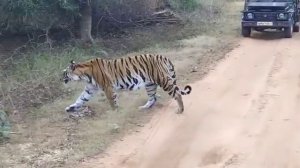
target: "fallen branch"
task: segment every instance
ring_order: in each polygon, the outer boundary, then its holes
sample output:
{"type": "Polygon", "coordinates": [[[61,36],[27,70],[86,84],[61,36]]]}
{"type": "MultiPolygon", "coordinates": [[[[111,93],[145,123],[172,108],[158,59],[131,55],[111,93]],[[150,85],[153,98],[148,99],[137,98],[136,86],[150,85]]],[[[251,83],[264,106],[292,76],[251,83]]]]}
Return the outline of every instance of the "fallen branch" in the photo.
{"type": "Polygon", "coordinates": [[[20,135],[22,133],[14,132],[9,132],[9,134],[19,134],[20,135]]]}
{"type": "MultiPolygon", "coordinates": [[[[166,9],[161,11],[155,12],[147,17],[141,19],[131,20],[127,21],[119,20],[118,19],[113,17],[109,11],[108,12],[108,16],[114,21],[120,24],[131,25],[140,26],[152,24],[161,23],[167,23],[171,24],[182,23],[182,19],[169,9],[166,9]]],[[[101,17],[100,21],[102,19],[101,17]]]]}

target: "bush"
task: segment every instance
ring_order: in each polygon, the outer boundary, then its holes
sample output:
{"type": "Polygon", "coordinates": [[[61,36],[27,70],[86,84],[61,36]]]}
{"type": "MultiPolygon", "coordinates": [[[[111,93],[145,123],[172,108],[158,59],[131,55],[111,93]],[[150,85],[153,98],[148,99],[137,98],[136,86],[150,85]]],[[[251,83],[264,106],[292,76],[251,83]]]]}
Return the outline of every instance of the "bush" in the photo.
{"type": "Polygon", "coordinates": [[[38,50],[23,54],[23,58],[19,58],[14,60],[7,61],[6,64],[7,68],[3,69],[0,73],[0,81],[1,79],[0,91],[2,91],[0,94],[0,104],[2,103],[8,111],[12,111],[13,108],[19,111],[25,111],[29,108],[35,107],[39,107],[43,104],[52,101],[65,94],[65,93],[62,87],[62,81],[60,81],[62,73],[62,71],[69,62],[73,59],[78,61],[90,58],[85,55],[92,55],[84,50],[76,47],[64,46],[68,49],[56,48],[56,51],[46,50],[44,51],[38,50]]]}
{"type": "Polygon", "coordinates": [[[17,0],[0,0],[0,32],[12,34],[21,33],[36,33],[40,31],[44,32],[52,28],[59,28],[64,27],[67,25],[73,24],[75,17],[78,16],[78,5],[76,1],[77,0],[17,0]]]}
{"type": "MultiPolygon", "coordinates": [[[[48,34],[52,32],[58,32],[62,30],[69,30],[66,32],[76,36],[79,31],[80,9],[87,0],[10,0],[0,0],[0,34],[26,34],[37,35],[34,37],[44,34],[48,34]]],[[[104,31],[118,30],[124,27],[137,26],[135,22],[146,18],[150,16],[158,9],[164,8],[166,0],[92,0],[92,13],[93,19],[92,23],[93,31],[96,34],[99,30],[104,31]]],[[[198,5],[197,0],[171,0],[170,2],[173,7],[179,10],[194,10],[198,5]]]]}
{"type": "Polygon", "coordinates": [[[170,0],[170,5],[174,8],[178,10],[188,11],[192,11],[196,9],[198,6],[199,8],[199,4],[197,0],[170,0]]]}
{"type": "MultiPolygon", "coordinates": [[[[67,29],[74,32],[71,33],[77,33],[78,24],[80,17],[80,9],[86,0],[10,0],[0,0],[0,33],[5,34],[16,34],[20,33],[25,34],[44,34],[53,29],[56,30],[62,30],[67,29]]],[[[147,0],[137,0],[139,1],[131,0],[92,0],[93,16],[93,25],[94,29],[104,24],[113,25],[116,27],[130,24],[134,20],[142,18],[151,14],[156,7],[155,3],[162,0],[151,1],[147,0]]],[[[106,26],[106,30],[110,30],[106,26]]]]}

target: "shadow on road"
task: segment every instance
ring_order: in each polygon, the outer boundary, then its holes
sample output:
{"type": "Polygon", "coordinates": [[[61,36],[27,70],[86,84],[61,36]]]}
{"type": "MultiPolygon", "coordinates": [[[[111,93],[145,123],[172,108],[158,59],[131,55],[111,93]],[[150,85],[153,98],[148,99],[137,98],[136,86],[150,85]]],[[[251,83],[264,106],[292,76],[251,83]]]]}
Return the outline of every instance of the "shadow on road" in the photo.
{"type": "Polygon", "coordinates": [[[252,35],[251,33],[251,37],[252,39],[263,40],[273,40],[284,39],[285,37],[284,38],[284,34],[283,32],[269,31],[259,32],[253,31],[252,35]]]}

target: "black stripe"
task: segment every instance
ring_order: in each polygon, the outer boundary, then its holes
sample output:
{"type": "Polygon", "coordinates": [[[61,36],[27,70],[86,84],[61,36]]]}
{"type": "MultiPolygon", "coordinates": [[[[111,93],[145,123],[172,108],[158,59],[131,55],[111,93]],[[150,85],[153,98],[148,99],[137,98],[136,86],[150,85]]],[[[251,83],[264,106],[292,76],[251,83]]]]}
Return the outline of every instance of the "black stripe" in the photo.
{"type": "Polygon", "coordinates": [[[114,68],[118,67],[116,66],[117,60],[114,60],[114,68]]]}
{"type": "Polygon", "coordinates": [[[154,88],[150,90],[147,90],[147,92],[152,92],[156,91],[156,88],[154,88]]]}
{"type": "Polygon", "coordinates": [[[135,65],[133,63],[132,67],[133,65],[133,69],[136,74],[138,73],[138,71],[135,65]]]}
{"type": "Polygon", "coordinates": [[[92,94],[89,90],[85,90],[86,93],[90,95],[92,94]]]}
{"type": "Polygon", "coordinates": [[[121,65],[123,66],[124,61],[122,57],[121,60],[121,65]]]}
{"type": "Polygon", "coordinates": [[[80,98],[81,100],[87,102],[89,100],[85,98],[80,98]]]}
{"type": "Polygon", "coordinates": [[[139,75],[142,79],[144,83],[145,82],[145,78],[144,74],[140,71],[139,70],[139,75]]]}
{"type": "Polygon", "coordinates": [[[128,88],[127,84],[123,78],[122,76],[121,78],[122,81],[128,88]]]}
{"type": "Polygon", "coordinates": [[[92,83],[92,78],[89,76],[91,75],[85,74],[88,78],[89,79],[88,83],[92,83]]]}
{"type": "Polygon", "coordinates": [[[163,58],[161,54],[159,57],[162,62],[163,58]]]}
{"type": "Polygon", "coordinates": [[[130,57],[128,57],[128,59],[130,63],[131,65],[132,63],[132,58],[130,57]]]}
{"type": "MultiPolygon", "coordinates": [[[[129,86],[129,84],[125,82],[124,82],[126,86],[127,89],[129,86]]],[[[123,78],[122,79],[123,81],[123,78]]]]}
{"type": "Polygon", "coordinates": [[[130,90],[132,90],[135,85],[131,85],[129,89],[130,90]]]}
{"type": "Polygon", "coordinates": [[[131,59],[129,56],[127,60],[126,58],[126,65],[128,68],[130,63],[130,66],[132,64],[131,59]],[[129,64],[128,63],[129,61],[129,64]]]}
{"type": "Polygon", "coordinates": [[[126,76],[127,80],[131,83],[132,83],[131,80],[132,79],[128,76],[126,76]]]}
{"type": "Polygon", "coordinates": [[[175,87],[173,94],[173,98],[175,95],[175,93],[180,89],[177,87],[175,87]]]}
{"type": "Polygon", "coordinates": [[[116,73],[118,73],[119,72],[121,77],[127,76],[125,75],[124,75],[121,69],[116,73]]]}
{"type": "Polygon", "coordinates": [[[126,72],[128,76],[131,76],[131,73],[129,69],[127,68],[126,67],[126,72]]]}
{"type": "Polygon", "coordinates": [[[152,83],[149,83],[151,84],[146,84],[146,87],[150,87],[156,84],[152,83]]]}
{"type": "Polygon", "coordinates": [[[142,56],[140,60],[144,63],[140,63],[140,61],[138,61],[140,66],[146,74],[146,68],[143,66],[146,66],[146,61],[142,56]]]}
{"type": "Polygon", "coordinates": [[[165,82],[163,83],[163,87],[166,87],[168,84],[168,80],[165,79],[165,82]]]}
{"type": "Polygon", "coordinates": [[[136,85],[138,82],[139,81],[135,78],[133,78],[133,81],[136,85]]]}
{"type": "MultiPolygon", "coordinates": [[[[105,78],[102,70],[99,62],[99,59],[97,59],[97,63],[99,67],[99,72],[102,74],[102,78],[104,79],[102,79],[104,84],[105,82],[105,78]]],[[[102,63],[102,60],[101,61],[102,63]]]]}
{"type": "Polygon", "coordinates": [[[118,81],[117,73],[115,73],[115,79],[118,81]]]}
{"type": "Polygon", "coordinates": [[[148,72],[147,70],[149,77],[154,77],[154,71],[153,73],[154,69],[154,65],[152,61],[150,60],[149,59],[150,69],[148,69],[148,72]]]}

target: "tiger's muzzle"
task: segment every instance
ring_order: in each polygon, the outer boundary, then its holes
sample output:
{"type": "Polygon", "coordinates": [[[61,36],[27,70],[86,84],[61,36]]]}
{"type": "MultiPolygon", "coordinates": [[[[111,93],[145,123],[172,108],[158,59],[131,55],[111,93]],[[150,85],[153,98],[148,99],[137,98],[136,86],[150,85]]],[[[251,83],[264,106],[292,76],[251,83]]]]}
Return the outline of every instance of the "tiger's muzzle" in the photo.
{"type": "Polygon", "coordinates": [[[72,80],[68,77],[68,75],[67,70],[64,70],[63,73],[63,78],[62,79],[65,84],[66,84],[70,81],[72,80]]]}

